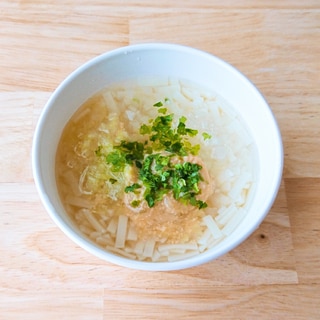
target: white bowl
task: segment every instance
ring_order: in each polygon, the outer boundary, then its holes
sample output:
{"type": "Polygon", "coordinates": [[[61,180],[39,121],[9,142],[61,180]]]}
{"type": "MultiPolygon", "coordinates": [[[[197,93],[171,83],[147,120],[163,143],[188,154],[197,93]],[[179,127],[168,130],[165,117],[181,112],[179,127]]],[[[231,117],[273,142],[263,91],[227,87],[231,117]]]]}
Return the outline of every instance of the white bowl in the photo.
{"type": "Polygon", "coordinates": [[[64,80],[54,92],[45,106],[41,115],[34,135],[32,159],[35,182],[43,204],[53,220],[74,242],[96,256],[115,264],[136,269],[156,271],[175,270],[196,266],[217,258],[235,248],[256,230],[267,214],[273,203],[277,194],[281,180],[283,164],[283,152],[281,136],[275,119],[266,101],[253,84],[243,75],[233,67],[215,56],[192,48],[178,45],[156,43],[158,44],[145,44],[123,47],[101,55],[84,64],[64,80]],[[127,79],[138,78],[144,76],[171,76],[177,78],[188,79],[198,84],[206,87],[210,86],[233,106],[241,115],[253,137],[257,148],[259,169],[255,194],[247,214],[232,234],[216,246],[203,253],[185,260],[173,262],[147,262],[135,261],[115,255],[104,250],[85,238],[71,221],[60,200],[55,179],[55,155],[60,136],[67,122],[76,110],[93,94],[112,83],[127,79]]]}

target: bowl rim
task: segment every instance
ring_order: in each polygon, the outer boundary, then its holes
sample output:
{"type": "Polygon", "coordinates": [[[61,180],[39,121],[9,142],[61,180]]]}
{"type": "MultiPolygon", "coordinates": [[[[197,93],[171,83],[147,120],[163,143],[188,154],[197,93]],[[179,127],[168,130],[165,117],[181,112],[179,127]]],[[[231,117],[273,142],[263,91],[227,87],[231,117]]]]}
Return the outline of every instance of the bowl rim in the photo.
{"type": "Polygon", "coordinates": [[[275,116],[266,100],[260,91],[253,82],[240,71],[229,63],[210,53],[196,48],[179,44],[169,43],[152,43],[134,44],[121,47],[108,51],[89,60],[77,68],[64,79],[53,92],[46,103],[39,117],[34,133],[32,145],[32,171],[36,187],[42,203],[49,215],[59,228],[74,242],[87,251],[105,261],[118,265],[129,268],[147,271],[168,271],[185,269],[201,265],[217,258],[231,251],[251,235],[260,225],[270,210],[278,194],[282,179],[283,167],[284,160],[282,139],[280,129],[275,116]],[[278,166],[274,171],[276,172],[273,183],[273,188],[274,192],[269,194],[268,200],[268,204],[260,214],[253,225],[239,236],[234,242],[225,245],[213,254],[209,250],[187,259],[171,262],[149,262],[133,260],[113,254],[97,246],[91,241],[80,234],[80,232],[73,229],[65,222],[55,208],[47,194],[42,180],[40,155],[40,148],[41,134],[46,123],[48,113],[56,98],[60,95],[64,88],[82,73],[105,59],[109,59],[120,54],[126,54],[134,51],[155,50],[159,49],[179,51],[202,56],[215,62],[230,70],[251,87],[259,97],[263,103],[272,119],[274,132],[277,138],[275,142],[279,158],[278,166]]]}

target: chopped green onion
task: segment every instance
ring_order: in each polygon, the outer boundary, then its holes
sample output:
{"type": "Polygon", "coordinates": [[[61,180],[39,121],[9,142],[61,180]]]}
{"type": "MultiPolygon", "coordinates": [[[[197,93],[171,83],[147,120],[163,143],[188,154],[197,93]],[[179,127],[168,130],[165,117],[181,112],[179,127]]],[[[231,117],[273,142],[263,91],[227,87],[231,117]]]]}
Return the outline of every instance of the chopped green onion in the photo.
{"type": "Polygon", "coordinates": [[[211,138],[213,137],[209,134],[205,132],[203,132],[202,135],[205,141],[206,140],[211,138]]]}
{"type": "Polygon", "coordinates": [[[139,183],[135,183],[130,186],[127,186],[125,189],[125,191],[126,193],[131,192],[133,192],[137,189],[141,188],[141,185],[137,184],[139,183]]]}
{"type": "Polygon", "coordinates": [[[156,103],[152,106],[157,107],[162,107],[163,105],[164,104],[160,101],[156,103]]]}
{"type": "MultiPolygon", "coordinates": [[[[208,205],[196,197],[202,192],[199,188],[199,182],[203,180],[200,172],[202,167],[196,163],[184,162],[172,163],[172,157],[179,158],[190,154],[197,155],[200,149],[200,144],[193,145],[187,138],[198,135],[198,130],[186,127],[187,118],[183,116],[179,118],[178,126],[173,126],[174,114],[168,114],[167,108],[163,107],[161,100],[153,105],[159,108],[157,117],[149,120],[148,124],[141,124],[139,131],[141,135],[148,135],[148,139],[142,142],[136,141],[128,141],[122,140],[119,145],[113,146],[113,151],[105,155],[103,152],[103,146],[99,146],[94,153],[98,156],[104,156],[107,164],[111,165],[113,171],[123,172],[126,166],[136,167],[137,173],[137,182],[125,187],[125,193],[131,192],[136,193],[136,190],[144,187],[144,192],[143,197],[150,208],[163,199],[164,195],[172,192],[174,199],[183,203],[198,207],[200,209],[204,208],[208,205]]],[[[142,200],[138,199],[131,202],[132,207],[138,207],[142,200]]],[[[212,137],[207,133],[202,133],[203,139],[208,139],[212,137]]],[[[116,179],[111,178],[109,181],[115,184],[116,179]]],[[[168,103],[168,97],[163,100],[168,103]]]]}

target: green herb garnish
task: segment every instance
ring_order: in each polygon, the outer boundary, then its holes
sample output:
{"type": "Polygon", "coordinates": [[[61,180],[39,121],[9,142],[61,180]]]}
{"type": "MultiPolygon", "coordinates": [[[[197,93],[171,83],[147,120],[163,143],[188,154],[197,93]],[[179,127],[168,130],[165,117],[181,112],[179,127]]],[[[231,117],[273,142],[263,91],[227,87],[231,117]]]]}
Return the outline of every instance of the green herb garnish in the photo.
{"type": "Polygon", "coordinates": [[[123,171],[127,162],[125,153],[124,153],[119,150],[115,150],[107,155],[106,158],[105,157],[107,163],[112,164],[113,171],[118,172],[119,172],[123,171]]]}
{"type": "MultiPolygon", "coordinates": [[[[174,199],[183,203],[198,207],[200,209],[204,208],[208,205],[196,197],[202,192],[199,188],[199,182],[203,180],[200,172],[202,168],[199,164],[187,162],[183,161],[183,157],[191,154],[196,156],[200,149],[200,145],[193,145],[188,139],[197,135],[199,131],[186,126],[187,117],[180,117],[177,127],[173,126],[174,114],[168,114],[167,108],[163,107],[163,103],[160,101],[152,105],[158,108],[158,116],[150,120],[148,124],[141,124],[139,132],[143,135],[148,136],[147,140],[143,142],[122,140],[120,144],[113,147],[113,151],[105,155],[102,147],[98,147],[95,152],[97,156],[104,156],[107,164],[111,165],[112,171],[124,171],[125,167],[129,165],[136,168],[138,175],[137,182],[125,187],[124,192],[132,192],[142,196],[150,208],[163,199],[164,195],[172,193],[174,199]]],[[[135,207],[140,206],[141,200],[134,200],[130,204],[135,207]]],[[[202,133],[204,139],[212,138],[208,133],[202,133]]],[[[110,179],[110,183],[116,183],[116,179],[110,179]]],[[[170,101],[166,97],[165,102],[170,101]]]]}
{"type": "Polygon", "coordinates": [[[141,203],[141,201],[139,200],[135,200],[131,202],[132,207],[134,208],[138,207],[141,203]]]}
{"type": "Polygon", "coordinates": [[[125,189],[125,191],[126,193],[131,192],[133,192],[138,189],[141,188],[141,185],[137,184],[139,183],[135,183],[130,186],[127,186],[125,189]]]}
{"type": "Polygon", "coordinates": [[[203,132],[202,135],[205,141],[206,140],[211,138],[213,137],[209,134],[205,132],[203,132]]]}
{"type": "MultiPolygon", "coordinates": [[[[180,155],[187,155],[190,153],[196,155],[200,149],[199,145],[192,146],[187,139],[187,137],[192,137],[197,135],[198,131],[187,127],[185,123],[187,119],[184,117],[180,117],[178,125],[175,129],[172,124],[173,122],[173,114],[167,114],[167,109],[165,108],[158,109],[158,113],[165,111],[165,115],[160,115],[151,121],[149,125],[143,124],[140,128],[140,133],[144,135],[147,134],[149,135],[149,139],[152,144],[153,150],[158,151],[162,150],[180,155]]],[[[159,103],[155,104],[158,105],[159,103]]]]}
{"type": "Polygon", "coordinates": [[[162,107],[163,105],[164,104],[160,101],[156,103],[152,106],[157,107],[162,107]]]}

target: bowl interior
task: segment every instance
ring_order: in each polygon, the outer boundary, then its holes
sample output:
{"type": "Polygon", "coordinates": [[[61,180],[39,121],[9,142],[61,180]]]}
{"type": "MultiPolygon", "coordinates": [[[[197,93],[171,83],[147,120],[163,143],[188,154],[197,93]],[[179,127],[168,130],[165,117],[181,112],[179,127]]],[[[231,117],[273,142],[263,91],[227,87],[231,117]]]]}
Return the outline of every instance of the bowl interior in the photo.
{"type": "Polygon", "coordinates": [[[250,235],[260,224],[272,205],[278,190],[282,174],[283,156],[281,138],[277,124],[271,111],[263,97],[251,82],[233,67],[221,60],[211,55],[195,49],[176,45],[162,44],[147,44],[121,48],[102,55],[90,61],[71,74],[57,89],[53,94],[46,105],[39,121],[34,138],[33,159],[33,166],[35,181],[44,204],[50,215],[63,231],[81,246],[100,257],[117,264],[139,269],[152,270],[167,270],[180,269],[197,265],[218,257],[232,249],[250,235]],[[115,82],[142,77],[147,76],[172,77],[190,80],[203,86],[211,88],[225,99],[241,116],[254,139],[257,147],[259,168],[255,196],[252,201],[250,210],[245,218],[231,235],[214,248],[196,257],[183,261],[168,263],[152,263],[132,261],[105,252],[83,238],[79,232],[74,226],[65,211],[59,197],[55,181],[55,154],[62,130],[74,112],[90,97],[103,88],[115,82]]]}

